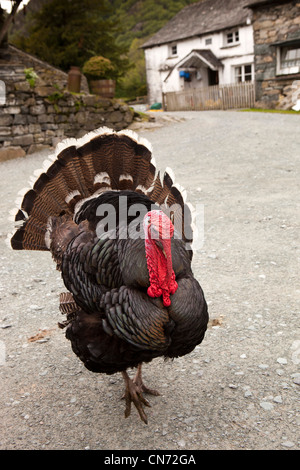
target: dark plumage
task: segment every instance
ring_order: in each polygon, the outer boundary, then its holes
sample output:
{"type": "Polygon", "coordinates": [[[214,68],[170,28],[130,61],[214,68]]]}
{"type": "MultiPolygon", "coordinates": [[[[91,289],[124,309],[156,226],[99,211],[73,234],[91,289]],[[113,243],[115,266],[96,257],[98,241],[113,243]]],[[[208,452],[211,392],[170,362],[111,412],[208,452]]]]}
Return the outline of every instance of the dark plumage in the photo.
{"type": "Polygon", "coordinates": [[[66,336],[71,342],[73,351],[90,371],[111,374],[122,372],[125,382],[126,417],[130,414],[131,401],[135,404],[143,421],[148,422],[142,405],[149,405],[142,392],[157,394],[142,383],[141,364],[159,356],[172,358],[188,354],[203,340],[208,320],[207,307],[202,290],[191,269],[192,250],[191,210],[169,172],[161,178],[152,160],[148,142],[140,141],[135,134],[126,131],[117,133],[105,128],[92,133],[77,141],[66,142],[58,147],[57,156],[46,171],[42,173],[24,197],[15,219],[19,226],[11,239],[12,248],[18,250],[50,250],[68,291],[60,295],[60,309],[67,319],[58,325],[66,330],[66,336]],[[132,381],[125,370],[138,366],[136,378],[132,381]]]}

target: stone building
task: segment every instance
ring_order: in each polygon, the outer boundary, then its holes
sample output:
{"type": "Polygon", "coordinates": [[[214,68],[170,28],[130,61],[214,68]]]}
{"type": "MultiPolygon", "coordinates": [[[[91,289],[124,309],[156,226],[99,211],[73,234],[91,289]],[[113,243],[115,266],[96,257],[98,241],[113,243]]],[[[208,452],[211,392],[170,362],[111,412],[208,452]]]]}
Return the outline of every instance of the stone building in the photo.
{"type": "Polygon", "coordinates": [[[253,13],[254,48],[255,60],[256,102],[256,107],[275,108],[283,108],[290,109],[300,96],[300,0],[256,0],[248,3],[247,7],[252,9],[253,13]]]}
{"type": "Polygon", "coordinates": [[[170,92],[186,91],[191,88],[201,88],[219,84],[223,85],[254,80],[254,59],[253,48],[252,11],[246,8],[247,0],[206,0],[186,6],[161,29],[143,44],[145,56],[149,104],[156,102],[162,102],[162,94],[170,92]]]}

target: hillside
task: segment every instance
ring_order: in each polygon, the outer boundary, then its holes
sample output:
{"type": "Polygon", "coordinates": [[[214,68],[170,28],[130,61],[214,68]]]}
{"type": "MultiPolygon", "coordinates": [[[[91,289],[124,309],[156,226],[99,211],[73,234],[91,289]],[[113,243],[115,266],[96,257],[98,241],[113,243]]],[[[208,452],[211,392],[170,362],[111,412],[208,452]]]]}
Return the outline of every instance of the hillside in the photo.
{"type": "Polygon", "coordinates": [[[120,22],[123,30],[118,37],[118,40],[123,42],[129,46],[134,39],[148,38],[164,26],[164,24],[177,14],[182,9],[186,6],[198,0],[113,0],[109,0],[115,11],[115,19],[120,22]]]}

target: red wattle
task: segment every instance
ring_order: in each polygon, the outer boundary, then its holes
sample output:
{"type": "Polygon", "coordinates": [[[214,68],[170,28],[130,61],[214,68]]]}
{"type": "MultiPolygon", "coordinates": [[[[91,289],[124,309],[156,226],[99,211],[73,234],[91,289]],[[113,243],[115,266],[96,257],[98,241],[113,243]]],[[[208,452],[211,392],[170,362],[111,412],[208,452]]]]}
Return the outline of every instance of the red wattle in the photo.
{"type": "Polygon", "coordinates": [[[162,289],[154,285],[150,285],[148,289],[147,288],[147,293],[150,297],[154,298],[159,297],[162,295],[162,289]]]}
{"type": "Polygon", "coordinates": [[[163,303],[165,307],[169,307],[171,305],[171,301],[170,296],[171,295],[175,293],[178,287],[178,283],[174,280],[171,285],[169,285],[167,289],[162,289],[159,287],[155,285],[151,284],[147,290],[147,293],[150,297],[155,298],[162,296],[163,300],[163,303]]]}
{"type": "Polygon", "coordinates": [[[176,291],[178,287],[178,285],[176,281],[174,279],[174,281],[170,287],[169,286],[169,290],[170,294],[174,294],[176,291]]]}
{"type": "MultiPolygon", "coordinates": [[[[145,247],[150,285],[147,290],[148,295],[153,298],[162,297],[163,305],[168,308],[171,304],[170,296],[176,292],[178,285],[175,279],[175,274],[172,268],[171,238],[169,238],[163,237],[161,233],[160,244],[159,246],[154,239],[152,239],[149,227],[149,221],[147,218],[144,227],[146,236],[145,241],[145,247]],[[163,252],[160,246],[163,243],[163,252]]],[[[157,229],[157,232],[162,231],[168,232],[171,237],[173,233],[171,222],[162,212],[160,215],[163,229],[157,229]]],[[[154,220],[157,215],[154,210],[152,216],[154,220]]]]}
{"type": "Polygon", "coordinates": [[[171,301],[168,293],[163,293],[163,303],[165,307],[169,307],[171,305],[171,301]]]}

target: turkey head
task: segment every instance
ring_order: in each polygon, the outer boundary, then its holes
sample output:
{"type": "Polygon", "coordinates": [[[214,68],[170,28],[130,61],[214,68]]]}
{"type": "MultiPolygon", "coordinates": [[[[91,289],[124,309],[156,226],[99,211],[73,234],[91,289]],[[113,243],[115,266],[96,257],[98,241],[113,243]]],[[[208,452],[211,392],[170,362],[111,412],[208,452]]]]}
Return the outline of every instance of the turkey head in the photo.
{"type": "Polygon", "coordinates": [[[143,224],[145,236],[145,246],[150,285],[146,293],[151,297],[158,297],[162,296],[164,306],[168,308],[171,304],[170,295],[175,293],[178,286],[175,280],[175,274],[172,265],[171,240],[174,233],[174,227],[170,219],[160,210],[153,210],[148,212],[144,218],[143,224]]]}

